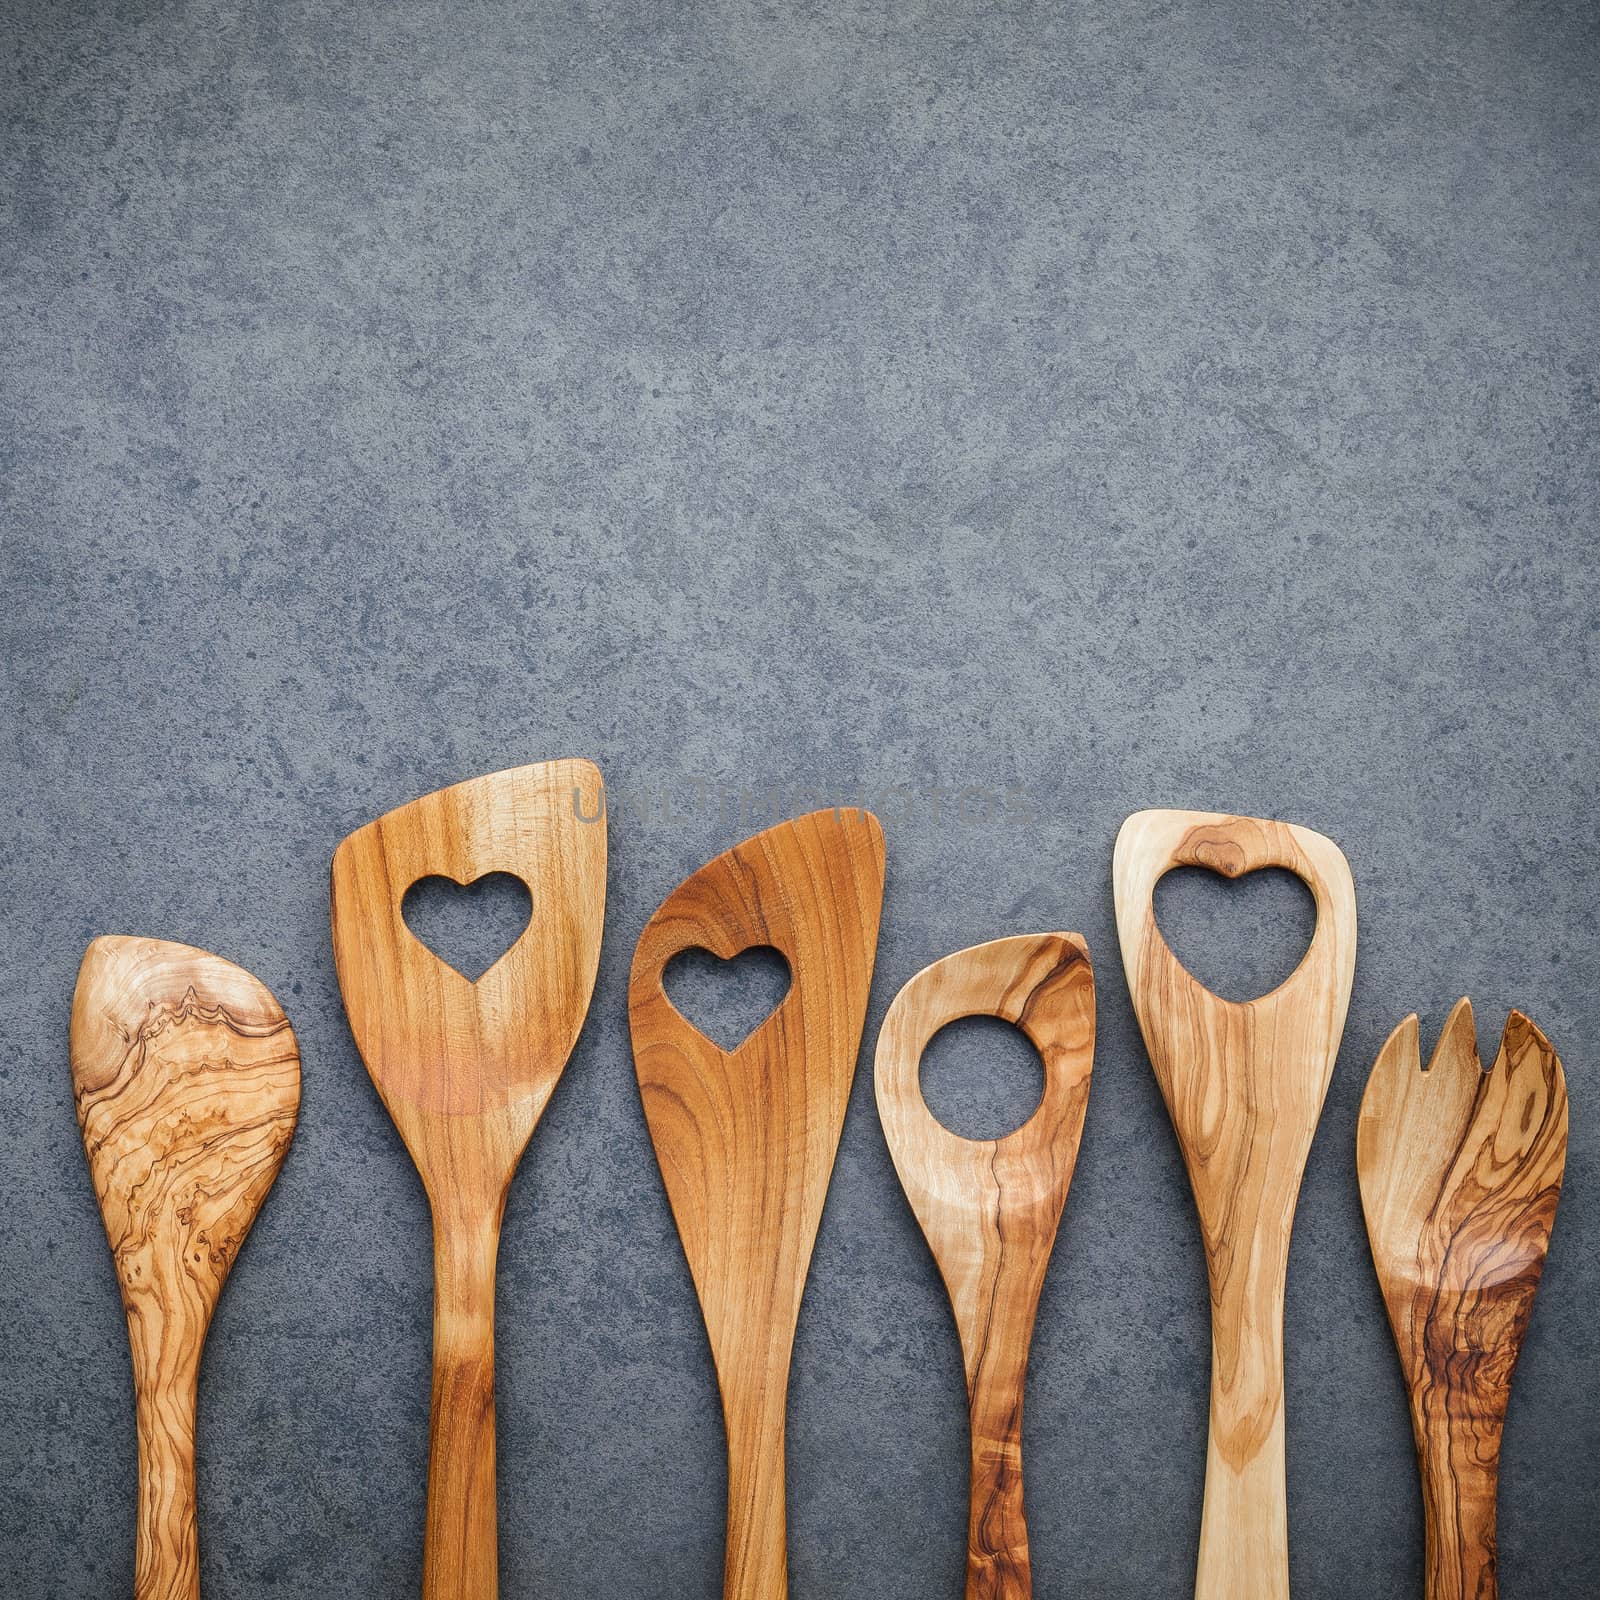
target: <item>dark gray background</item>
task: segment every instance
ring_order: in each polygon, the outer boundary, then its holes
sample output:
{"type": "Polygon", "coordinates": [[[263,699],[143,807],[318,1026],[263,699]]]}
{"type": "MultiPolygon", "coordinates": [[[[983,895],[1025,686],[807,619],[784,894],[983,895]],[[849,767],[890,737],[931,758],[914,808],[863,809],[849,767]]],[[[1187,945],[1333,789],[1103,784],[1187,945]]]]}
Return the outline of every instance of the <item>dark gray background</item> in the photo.
{"type": "MultiPolygon", "coordinates": [[[[499,1296],[501,1586],[507,1596],[713,1597],[720,1578],[723,1466],[711,1365],[637,1103],[623,981],[641,922],[683,875],[754,827],[737,796],[778,787],[782,810],[889,791],[889,887],[867,1041],[900,983],[947,950],[1014,930],[1080,929],[1096,954],[1102,1022],[1086,1139],[1035,1342],[1028,1415],[1029,1506],[1040,1597],[1182,1597],[1191,1586],[1203,1471],[1208,1316],[1197,1234],[1174,1142],[1131,1018],[1115,945],[1109,877],[1114,830],[1137,807],[1186,804],[1286,817],[1330,833],[1352,860],[1364,923],[1351,1019],[1301,1202],[1289,1289],[1289,1493],[1296,1595],[1418,1595],[1421,1526],[1402,1391],[1363,1237],[1352,1157],[1359,1094],[1383,1036],[1414,1007],[1430,1044],[1452,1000],[1470,991],[1487,1048],[1511,1003],[1532,1013],[1566,1057],[1574,1114],[1566,1193],[1510,1415],[1501,1510],[1507,1597],[1600,1592],[1600,1195],[1596,686],[1600,9],[1556,3],[792,4],[57,4],[6,0],[3,29],[3,929],[0,1085],[0,1591],[13,1600],[100,1600],[129,1590],[135,1472],[125,1333],[69,1096],[65,1027],[77,961],[93,933],[129,930],[205,944],[258,972],[290,1009],[305,1057],[301,1129],[213,1325],[201,1398],[204,1579],[212,1600],[416,1593],[427,1429],[430,1250],[424,1197],[347,1036],[326,932],[328,858],[343,833],[433,786],[536,758],[591,755],[633,805],[613,820],[608,936],[591,1020],[510,1197],[499,1296]],[[970,787],[1014,800],[985,821],[935,794],[970,787]]],[[[788,1457],[795,1600],[923,1600],[961,1592],[966,1460],[959,1357],[942,1292],[887,1160],[862,1066],[799,1332],[788,1457]]],[[[1168,911],[1187,947],[1246,977],[1298,928],[1294,899],[1180,887],[1168,911]]]]}

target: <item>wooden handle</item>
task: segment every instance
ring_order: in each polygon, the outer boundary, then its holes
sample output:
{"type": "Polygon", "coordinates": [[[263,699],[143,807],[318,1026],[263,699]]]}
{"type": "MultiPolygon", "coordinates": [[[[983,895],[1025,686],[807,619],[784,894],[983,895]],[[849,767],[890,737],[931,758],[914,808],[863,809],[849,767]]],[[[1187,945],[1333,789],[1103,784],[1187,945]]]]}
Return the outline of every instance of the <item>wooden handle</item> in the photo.
{"type": "Polygon", "coordinates": [[[785,1455],[788,1364],[786,1358],[760,1389],[734,1375],[723,1387],[723,1412],[728,1448],[728,1491],[724,1585],[725,1600],[785,1600],[788,1593],[786,1528],[785,1455]]]}
{"type": "Polygon", "coordinates": [[[1567,1148],[1568,1106],[1562,1065],[1549,1041],[1528,1017],[1512,1011],[1491,1070],[1482,1072],[1470,1001],[1461,999],[1445,1024],[1427,1071],[1421,1070],[1418,1019],[1409,1016],[1385,1043],[1369,1078],[1358,1124],[1357,1163],[1368,1234],[1407,1386],[1423,1491],[1428,1600],[1493,1600],[1497,1593],[1496,1500],[1500,1453],[1511,1380],[1533,1308],[1559,1199],[1567,1148]]]}
{"type": "Polygon", "coordinates": [[[423,1579],[423,1600],[497,1600],[496,1443],[494,1377],[494,1307],[499,1218],[436,1218],[431,1436],[423,1579]]]}
{"type": "Polygon", "coordinates": [[[195,1463],[198,1363],[189,1363],[182,1348],[161,1350],[161,1334],[136,1332],[142,1325],[129,1321],[136,1385],[138,1492],[133,1600],[200,1600],[198,1520],[195,1463]]]}
{"type": "Polygon", "coordinates": [[[292,1028],[271,993],[245,970],[194,947],[145,938],[112,937],[93,940],[81,966],[70,1025],[72,1073],[83,1142],[118,1276],[127,1319],[136,1395],[139,1482],[134,1600],[198,1600],[200,1590],[195,1478],[195,1430],[198,1375],[210,1319],[240,1248],[285,1157],[297,1117],[301,1068],[292,1028]]]}
{"type": "Polygon", "coordinates": [[[642,930],[629,977],[630,1025],[642,1102],[670,1203],[696,1287],[717,1369],[729,1449],[729,1492],[725,1600],[781,1600],[786,1593],[783,1425],[792,1346],[801,1300],[853,1080],[878,936],[885,858],[882,830],[869,812],[818,811],[767,830],[711,861],[673,891],[642,930]],[[676,1011],[662,987],[663,970],[674,954],[698,946],[726,959],[757,944],[775,947],[790,963],[791,989],[773,1013],[732,1052],[723,1051],[676,1011]]]}
{"type": "Polygon", "coordinates": [[[1356,936],[1354,889],[1347,862],[1332,841],[1305,829],[1273,821],[1182,811],[1146,811],[1129,818],[1119,834],[1113,863],[1119,935],[1132,1001],[1187,1167],[1206,1249],[1213,1313],[1211,1408],[1207,1477],[1196,1585],[1196,1600],[1288,1600],[1288,1560],[1284,1452],[1282,1320],[1290,1236],[1299,1187],[1342,1034],[1353,976],[1356,936]],[[1316,901],[1317,927],[1302,962],[1279,988],[1246,1003],[1228,1002],[1205,988],[1177,961],[1160,932],[1153,911],[1154,888],[1166,871],[1199,865],[1231,878],[1267,867],[1287,868],[1306,884],[1316,901]]]}
{"type": "Polygon", "coordinates": [[[1472,1438],[1465,1439],[1444,1419],[1442,1405],[1431,1412],[1412,1397],[1412,1421],[1419,1461],[1424,1507],[1426,1600],[1498,1600],[1496,1504],[1499,1472],[1499,1433],[1504,1417],[1495,1420],[1493,1446],[1489,1460],[1474,1455],[1472,1438]]]}
{"type": "Polygon", "coordinates": [[[1094,984],[1087,946],[1076,934],[1047,933],[1001,939],[953,954],[919,972],[896,996],[880,1032],[876,1057],[876,1091],[881,1120],[897,1171],[944,1279],[962,1343],[968,1388],[971,1455],[967,1580],[967,1600],[1028,1600],[1032,1586],[1023,1493],[1022,1424],[1026,1369],[1039,1298],[1075,1166],[1090,1086],[1095,1028],[1094,984]],[[1046,1082],[1039,1106],[1024,1125],[1000,1140],[967,1140],[946,1129],[929,1111],[920,1089],[919,1064],[932,1035],[951,1021],[977,1015],[995,1016],[1018,1027],[1040,1053],[1046,1082]]]}

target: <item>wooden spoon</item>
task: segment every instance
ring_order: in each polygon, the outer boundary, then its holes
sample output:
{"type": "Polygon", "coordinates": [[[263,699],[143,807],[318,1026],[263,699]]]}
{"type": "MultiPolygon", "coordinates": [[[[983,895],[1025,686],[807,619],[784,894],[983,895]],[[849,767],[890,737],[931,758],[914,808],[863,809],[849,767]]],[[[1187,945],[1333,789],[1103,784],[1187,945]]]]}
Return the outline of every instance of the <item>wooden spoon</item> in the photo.
{"type": "Polygon", "coordinates": [[[819,811],[767,830],[713,860],[676,889],[645,926],[632,963],[629,997],[632,1038],[645,1115],[705,1318],[719,1379],[729,1454],[725,1600],[782,1600],[787,1595],[784,1436],[788,1376],[798,1312],[853,1079],[876,949],[885,867],[882,829],[870,812],[819,811]],[[664,967],[679,952],[701,947],[724,960],[763,944],[777,949],[790,964],[791,988],[772,1014],[732,1052],[723,1051],[678,1014],[661,986],[664,967]]]}
{"type": "Polygon", "coordinates": [[[1353,977],[1357,916],[1350,870],[1338,847],[1319,834],[1284,823],[1186,811],[1144,811],[1129,818],[1119,833],[1113,861],[1119,936],[1133,1005],[1185,1159],[1205,1242],[1213,1317],[1210,1430],[1205,1494],[1195,1593],[1198,1600],[1285,1600],[1289,1592],[1285,1486],[1282,1323],[1290,1235],[1299,1187],[1341,1038],[1353,977]],[[1203,987],[1178,962],[1159,931],[1151,904],[1155,885],[1168,870],[1185,865],[1206,867],[1229,878],[1266,867],[1282,867],[1302,878],[1316,899],[1317,929],[1299,966],[1279,988],[1244,1004],[1224,1000],[1203,987]]]}
{"type": "Polygon", "coordinates": [[[897,995],[880,1030],[876,1056],[876,1090],[880,1115],[896,1169],[945,1282],[962,1342],[968,1388],[971,1452],[966,1600],[1029,1600],[1032,1590],[1022,1477],[1022,1416],[1026,1369],[1039,1297],[1074,1169],[1089,1093],[1095,1030],[1094,984],[1087,946],[1076,934],[1050,933],[1000,939],[953,954],[920,971],[897,995]],[[921,1093],[918,1065],[932,1036],[952,1020],[975,1015],[996,1016],[1018,1027],[1038,1050],[1046,1073],[1041,1104],[1019,1129],[999,1140],[968,1140],[949,1131],[930,1112],[921,1093]]]}
{"type": "Polygon", "coordinates": [[[599,770],[584,760],[559,760],[479,777],[406,804],[344,839],[332,860],[332,927],[337,970],[353,1034],[372,1078],[422,1177],[433,1215],[435,1287],[431,1445],[423,1572],[423,1600],[494,1600],[497,1588],[493,1317],[498,1243],[509,1182],[569,1056],[587,1012],[600,950],[605,892],[606,845],[599,770]],[[416,940],[402,919],[402,899],[413,882],[438,873],[466,885],[491,872],[508,872],[529,886],[533,916],[522,936],[473,983],[416,940]]]}
{"type": "Polygon", "coordinates": [[[1522,1013],[1511,1011],[1495,1063],[1482,1072],[1470,1000],[1462,998],[1449,1017],[1426,1072],[1421,1071],[1417,1016],[1406,1017],[1381,1050],[1364,1094],[1358,1130],[1357,1163],[1369,1239],[1408,1389],[1424,1501],[1427,1600],[1496,1600],[1496,1499],[1501,1442],[1512,1376],[1532,1312],[1560,1194],[1568,1136],[1568,1103],[1561,1062],[1539,1028],[1522,1013]]]}
{"type": "Polygon", "coordinates": [[[236,1256],[284,1159],[297,1119],[301,1067],[293,1031],[273,995],[247,971],[201,949],[145,938],[104,936],[90,943],[80,968],[71,1020],[71,1067],[81,1133],[124,1300],[135,1379],[139,1481],[134,1600],[197,1600],[200,1593],[195,1475],[195,1425],[199,1367],[211,1317],[236,1256]]]}

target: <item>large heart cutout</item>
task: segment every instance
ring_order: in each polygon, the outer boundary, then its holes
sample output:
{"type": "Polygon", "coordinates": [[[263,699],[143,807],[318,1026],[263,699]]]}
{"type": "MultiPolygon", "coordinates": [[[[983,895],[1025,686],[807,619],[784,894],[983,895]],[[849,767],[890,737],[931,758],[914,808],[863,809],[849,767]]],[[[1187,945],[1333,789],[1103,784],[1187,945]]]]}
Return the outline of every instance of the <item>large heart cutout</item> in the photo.
{"type": "Polygon", "coordinates": [[[474,984],[513,947],[531,922],[532,898],[526,883],[510,873],[490,872],[465,885],[443,875],[429,875],[412,884],[402,900],[401,913],[411,933],[440,960],[474,984]]]}
{"type": "Polygon", "coordinates": [[[788,963],[779,950],[766,945],[749,947],[726,961],[698,946],[681,952],[668,962],[662,978],[670,1002],[688,1022],[727,1054],[732,1054],[777,1008],[789,991],[792,979],[788,963]]]}
{"type": "Polygon", "coordinates": [[[1165,874],[1155,886],[1154,906],[1157,923],[1175,957],[1196,980],[1222,999],[1242,1004],[1272,991],[1290,976],[1303,958],[1316,929],[1316,909],[1313,894],[1298,876],[1284,868],[1265,868],[1230,879],[1202,867],[1182,867],[1165,874]]]}

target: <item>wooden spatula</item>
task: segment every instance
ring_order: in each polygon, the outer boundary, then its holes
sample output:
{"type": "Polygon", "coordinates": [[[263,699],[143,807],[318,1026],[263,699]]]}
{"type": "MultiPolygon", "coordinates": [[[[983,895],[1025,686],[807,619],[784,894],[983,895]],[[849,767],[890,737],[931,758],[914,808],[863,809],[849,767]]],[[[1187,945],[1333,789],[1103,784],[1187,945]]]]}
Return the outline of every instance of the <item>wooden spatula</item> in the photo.
{"type": "Polygon", "coordinates": [[[1568,1137],[1568,1103],[1561,1062],[1539,1028],[1522,1013],[1511,1011],[1497,1056],[1488,1074],[1481,1068],[1470,1001],[1463,997],[1449,1017],[1426,1072],[1421,1071],[1417,1016],[1406,1017],[1381,1050],[1364,1094],[1358,1130],[1358,1173],[1369,1238],[1408,1390],[1424,1500],[1427,1600],[1496,1600],[1496,1500],[1501,1442],[1512,1376],[1532,1312],[1560,1194],[1568,1137]]]}
{"type": "Polygon", "coordinates": [[[588,1008],[599,956],[605,896],[606,841],[598,770],[589,762],[563,759],[469,780],[402,806],[344,839],[332,868],[332,928],[338,975],[351,1027],[366,1066],[423,1179],[433,1214],[435,1285],[431,1443],[423,1573],[423,1600],[495,1600],[497,1584],[493,1317],[498,1240],[510,1180],[575,1043],[588,1008]],[[473,983],[435,955],[406,928],[401,907],[407,888],[425,876],[442,875],[466,885],[491,872],[509,873],[526,883],[534,903],[529,926],[507,952],[473,983]]]}
{"type": "Polygon", "coordinates": [[[1350,869],[1336,845],[1319,834],[1283,823],[1185,811],[1145,811],[1128,818],[1116,840],[1114,879],[1119,936],[1134,1009],[1186,1163],[1206,1248],[1213,1321],[1210,1424],[1205,1494],[1195,1594],[1198,1600],[1285,1600],[1289,1592],[1285,1486],[1282,1323],[1290,1235],[1301,1179],[1334,1065],[1350,996],[1356,945],[1356,909],[1350,869]],[[1157,927],[1151,899],[1158,879],[1178,866],[1200,866],[1232,878],[1268,866],[1297,874],[1315,896],[1317,931],[1298,967],[1277,989],[1244,1004],[1223,1000],[1199,984],[1176,959],[1157,927]]]}
{"type": "Polygon", "coordinates": [[[971,1455],[966,1600],[1030,1600],[1032,1580],[1023,1498],[1022,1423],[1025,1377],[1037,1306],[1077,1157],[1090,1086],[1095,1032],[1094,984],[1087,946],[1076,934],[1049,933],[1001,939],[958,952],[922,970],[897,994],[880,1031],[876,1056],[876,1091],[881,1120],[897,1171],[945,1282],[961,1338],[968,1387],[971,1455]],[[948,1022],[973,1015],[997,1016],[1022,1030],[1044,1063],[1045,1088],[1038,1108],[1019,1129],[999,1140],[968,1140],[943,1127],[929,1111],[920,1089],[919,1062],[930,1039],[948,1022]]]}
{"type": "Polygon", "coordinates": [[[854,1074],[877,943],[885,864],[883,832],[869,812],[820,811],[769,829],[713,860],[676,889],[645,926],[632,963],[629,997],[632,1038],[645,1115],[705,1318],[721,1390],[729,1457],[725,1600],[783,1600],[787,1594],[784,1435],[788,1375],[799,1308],[854,1074]],[[717,1047],[675,1010],[662,987],[663,970],[676,953],[700,947],[725,960],[752,946],[774,946],[789,963],[792,986],[773,1013],[732,1053],[717,1047]]]}
{"type": "Polygon", "coordinates": [[[296,1123],[301,1068],[293,1031],[273,995],[248,972],[204,950],[148,938],[102,937],[90,943],[80,968],[71,1020],[71,1067],[81,1132],[126,1310],[136,1392],[139,1481],[134,1600],[196,1600],[200,1593],[195,1478],[195,1429],[198,1375],[206,1334],[225,1280],[284,1159],[296,1123]]]}

